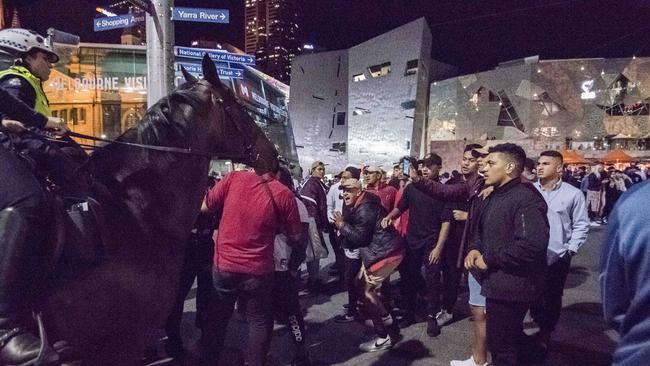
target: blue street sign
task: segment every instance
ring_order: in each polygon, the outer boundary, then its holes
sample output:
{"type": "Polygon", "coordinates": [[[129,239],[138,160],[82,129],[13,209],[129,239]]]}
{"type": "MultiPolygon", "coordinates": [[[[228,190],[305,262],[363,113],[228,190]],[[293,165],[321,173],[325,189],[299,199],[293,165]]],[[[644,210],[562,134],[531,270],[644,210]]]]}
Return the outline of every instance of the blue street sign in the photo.
{"type": "Polygon", "coordinates": [[[181,7],[174,7],[172,10],[172,20],[181,21],[201,22],[222,23],[229,24],[229,10],[223,9],[195,8],[181,7]]]}
{"type": "MultiPolygon", "coordinates": [[[[244,71],[240,69],[226,68],[217,68],[217,71],[220,77],[242,79],[244,76],[244,71]]],[[[180,71],[182,65],[189,73],[193,74],[202,74],[202,67],[200,64],[182,63],[176,63],[178,71],[180,71]]]]}
{"type": "Polygon", "coordinates": [[[180,57],[201,59],[206,52],[212,60],[216,62],[227,62],[244,64],[249,65],[255,65],[256,61],[256,57],[246,54],[238,54],[215,50],[207,49],[184,47],[174,47],[175,55],[180,57]]]}
{"type": "Polygon", "coordinates": [[[144,21],[144,16],[141,14],[128,14],[124,15],[121,15],[94,19],[94,32],[123,28],[127,28],[135,26],[138,22],[144,21]]]}

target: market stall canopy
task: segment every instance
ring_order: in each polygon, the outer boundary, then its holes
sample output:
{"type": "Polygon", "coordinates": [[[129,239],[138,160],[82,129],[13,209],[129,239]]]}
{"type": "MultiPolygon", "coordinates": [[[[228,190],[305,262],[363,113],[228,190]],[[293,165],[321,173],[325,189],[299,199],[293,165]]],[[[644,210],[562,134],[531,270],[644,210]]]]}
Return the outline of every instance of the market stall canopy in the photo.
{"type": "Polygon", "coordinates": [[[629,155],[622,150],[620,149],[616,149],[608,152],[602,159],[604,162],[621,163],[628,163],[633,161],[634,159],[629,155]]]}
{"type": "Polygon", "coordinates": [[[561,152],[563,159],[564,164],[590,164],[591,162],[587,160],[582,156],[575,151],[573,150],[563,149],[561,152]]]}
{"type": "Polygon", "coordinates": [[[642,138],[639,136],[627,135],[620,133],[612,137],[610,138],[612,139],[635,139],[642,138]]]}

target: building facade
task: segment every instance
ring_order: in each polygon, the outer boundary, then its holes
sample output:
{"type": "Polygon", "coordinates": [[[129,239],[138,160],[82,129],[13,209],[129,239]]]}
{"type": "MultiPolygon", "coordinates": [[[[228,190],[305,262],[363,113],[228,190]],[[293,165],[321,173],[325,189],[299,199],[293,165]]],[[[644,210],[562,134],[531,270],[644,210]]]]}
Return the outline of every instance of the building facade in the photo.
{"type": "MultiPolygon", "coordinates": [[[[139,122],[147,111],[147,70],[145,46],[82,43],[79,48],[63,48],[54,44],[62,59],[53,70],[49,80],[43,84],[54,115],[64,118],[72,131],[84,134],[111,139],[115,138],[139,122]]],[[[288,87],[253,68],[242,67],[243,78],[221,78],[222,82],[234,91],[256,122],[276,145],[281,155],[291,162],[298,163],[292,128],[287,111],[288,87]]],[[[177,62],[188,64],[196,63],[200,68],[200,60],[190,60],[178,59],[177,62]]],[[[183,80],[181,72],[178,68],[176,79],[178,84],[183,80]]],[[[200,69],[190,69],[200,75],[200,69]]],[[[91,141],[81,141],[90,144],[95,144],[91,141]]]]}
{"type": "Polygon", "coordinates": [[[549,149],[559,150],[565,148],[577,150],[588,158],[598,159],[611,149],[620,148],[639,158],[650,158],[650,58],[550,60],[541,60],[534,57],[520,61],[501,65],[494,70],[433,82],[430,87],[428,136],[431,149],[457,155],[464,141],[473,141],[491,145],[503,142],[515,142],[523,146],[531,156],[537,156],[541,151],[549,149]]]}
{"type": "Polygon", "coordinates": [[[425,19],[421,18],[346,50],[318,53],[300,56],[295,59],[292,66],[291,100],[289,104],[301,164],[308,167],[315,159],[331,164],[331,170],[340,171],[346,164],[378,164],[388,171],[403,155],[419,155],[424,153],[427,147],[426,133],[428,124],[427,118],[429,86],[432,78],[443,78],[453,74],[454,68],[431,59],[432,36],[425,19]]]}
{"type": "Polygon", "coordinates": [[[298,36],[299,27],[298,22],[298,0],[245,0],[245,53],[257,56],[257,66],[267,74],[286,83],[290,81],[291,71],[291,61],[300,51],[298,36]]]}

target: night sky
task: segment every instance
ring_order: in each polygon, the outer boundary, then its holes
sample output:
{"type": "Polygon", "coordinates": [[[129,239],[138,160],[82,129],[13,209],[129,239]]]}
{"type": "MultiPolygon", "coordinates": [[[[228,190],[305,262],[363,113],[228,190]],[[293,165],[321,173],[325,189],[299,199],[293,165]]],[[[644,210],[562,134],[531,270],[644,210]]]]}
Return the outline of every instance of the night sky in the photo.
{"type": "MultiPolygon", "coordinates": [[[[299,0],[301,8],[300,24],[304,41],[332,50],[350,47],[422,16],[427,18],[433,33],[433,58],[459,67],[461,72],[466,73],[491,69],[500,62],[538,54],[544,59],[569,58],[650,56],[650,0],[553,0],[547,1],[477,0],[299,0]]],[[[51,27],[81,35],[82,42],[119,42],[120,30],[93,33],[92,19],[97,16],[95,7],[110,4],[111,0],[5,0],[7,4],[15,3],[20,7],[23,26],[42,32],[51,27]]],[[[243,0],[175,0],[175,5],[230,9],[231,25],[178,22],[176,26],[176,44],[188,46],[193,39],[200,38],[230,43],[243,49],[243,0]]]]}

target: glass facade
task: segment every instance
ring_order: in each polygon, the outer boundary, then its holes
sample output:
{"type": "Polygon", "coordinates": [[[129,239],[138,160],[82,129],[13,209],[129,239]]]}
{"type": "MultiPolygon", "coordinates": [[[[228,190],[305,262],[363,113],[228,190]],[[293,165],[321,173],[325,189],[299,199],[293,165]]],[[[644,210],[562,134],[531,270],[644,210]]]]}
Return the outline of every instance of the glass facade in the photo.
{"type": "MultiPolygon", "coordinates": [[[[72,131],[84,134],[111,139],[115,138],[140,121],[146,111],[147,89],[147,75],[146,50],[144,46],[95,44],[82,44],[78,49],[56,48],[62,59],[55,67],[49,79],[44,85],[54,115],[65,119],[72,131]]],[[[291,126],[287,111],[288,87],[254,69],[243,67],[243,79],[222,78],[222,82],[233,90],[247,108],[248,112],[276,145],[281,155],[295,164],[298,160],[291,126]]],[[[176,61],[196,66],[189,71],[200,74],[200,60],[179,59],[176,61]]],[[[176,81],[182,82],[181,68],[177,68],[176,81]]],[[[235,64],[219,64],[216,66],[234,68],[235,64]]],[[[91,140],[81,142],[92,144],[91,140]]]]}
{"type": "Polygon", "coordinates": [[[621,59],[596,59],[552,60],[501,66],[494,70],[433,82],[430,87],[428,136],[431,150],[439,151],[458,142],[473,141],[481,143],[517,142],[533,155],[547,149],[574,149],[591,158],[599,158],[611,149],[623,149],[633,156],[644,159],[650,157],[650,58],[634,58],[621,59]]]}

